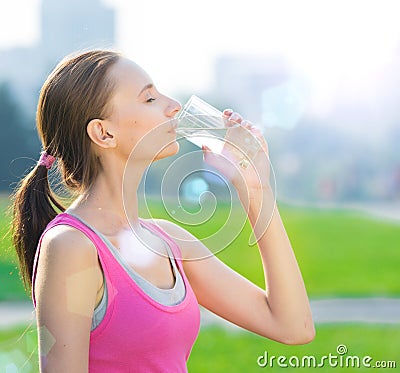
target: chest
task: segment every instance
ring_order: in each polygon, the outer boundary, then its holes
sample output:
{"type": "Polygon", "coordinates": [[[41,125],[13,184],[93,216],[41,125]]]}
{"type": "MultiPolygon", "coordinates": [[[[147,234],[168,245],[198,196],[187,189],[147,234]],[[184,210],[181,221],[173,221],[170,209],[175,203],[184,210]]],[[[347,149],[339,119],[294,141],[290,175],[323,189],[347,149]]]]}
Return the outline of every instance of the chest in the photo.
{"type": "Polygon", "coordinates": [[[126,230],[112,235],[107,236],[107,238],[114,248],[123,259],[130,269],[158,288],[165,289],[169,289],[174,286],[175,278],[171,262],[172,258],[167,249],[167,243],[149,232],[145,232],[140,235],[129,230],[126,230]]]}

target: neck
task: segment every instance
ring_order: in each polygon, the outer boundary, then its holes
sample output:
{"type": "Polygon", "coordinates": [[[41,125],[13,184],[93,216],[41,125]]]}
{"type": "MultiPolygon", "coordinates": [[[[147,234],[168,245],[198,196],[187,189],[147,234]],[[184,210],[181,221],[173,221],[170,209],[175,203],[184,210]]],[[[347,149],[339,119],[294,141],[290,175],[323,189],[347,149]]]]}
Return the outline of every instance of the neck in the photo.
{"type": "Polygon", "coordinates": [[[120,168],[104,168],[88,191],[82,195],[70,207],[106,213],[108,215],[113,216],[120,221],[123,226],[139,226],[139,220],[137,192],[143,174],[148,164],[145,162],[131,162],[128,169],[120,168]]]}

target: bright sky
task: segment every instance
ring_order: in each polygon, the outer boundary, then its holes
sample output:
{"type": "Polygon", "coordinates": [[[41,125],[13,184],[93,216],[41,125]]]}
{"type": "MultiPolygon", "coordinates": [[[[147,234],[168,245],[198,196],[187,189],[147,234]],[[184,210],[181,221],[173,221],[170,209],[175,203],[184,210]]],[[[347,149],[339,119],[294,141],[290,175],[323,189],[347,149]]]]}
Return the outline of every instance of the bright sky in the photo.
{"type": "MultiPolygon", "coordinates": [[[[281,54],[287,58],[308,77],[317,91],[321,106],[328,99],[341,77],[353,81],[362,93],[368,85],[368,78],[390,61],[396,53],[400,53],[400,23],[397,18],[400,13],[400,2],[396,0],[247,0],[240,1],[224,0],[204,0],[200,1],[174,0],[135,1],[119,0],[103,0],[107,4],[113,5],[117,10],[118,27],[117,31],[118,47],[148,71],[160,89],[167,93],[179,91],[196,92],[206,89],[212,79],[214,58],[221,53],[241,53],[263,55],[272,53],[281,54]]],[[[39,0],[0,0],[0,48],[31,43],[39,38],[39,0]]]]}

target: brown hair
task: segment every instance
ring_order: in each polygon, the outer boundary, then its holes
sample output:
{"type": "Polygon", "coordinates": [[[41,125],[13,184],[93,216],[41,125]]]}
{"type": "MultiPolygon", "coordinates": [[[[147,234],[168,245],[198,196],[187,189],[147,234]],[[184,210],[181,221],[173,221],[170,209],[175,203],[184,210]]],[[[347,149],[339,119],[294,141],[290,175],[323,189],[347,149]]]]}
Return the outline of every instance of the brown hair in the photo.
{"type": "MultiPolygon", "coordinates": [[[[81,192],[88,189],[96,177],[101,166],[99,160],[91,149],[91,141],[86,131],[87,124],[94,118],[105,119],[109,114],[110,109],[108,105],[114,89],[114,85],[107,73],[110,67],[120,59],[121,55],[113,51],[94,50],[83,52],[77,55],[67,57],[57,65],[53,72],[49,75],[41,90],[37,110],[36,123],[43,150],[57,158],[57,163],[61,172],[62,180],[70,190],[81,192]]],[[[48,177],[47,167],[37,164],[21,182],[14,195],[12,232],[14,245],[18,255],[22,277],[26,290],[30,289],[32,285],[33,262],[40,236],[49,222],[61,211],[65,210],[51,189],[48,177]]]]}

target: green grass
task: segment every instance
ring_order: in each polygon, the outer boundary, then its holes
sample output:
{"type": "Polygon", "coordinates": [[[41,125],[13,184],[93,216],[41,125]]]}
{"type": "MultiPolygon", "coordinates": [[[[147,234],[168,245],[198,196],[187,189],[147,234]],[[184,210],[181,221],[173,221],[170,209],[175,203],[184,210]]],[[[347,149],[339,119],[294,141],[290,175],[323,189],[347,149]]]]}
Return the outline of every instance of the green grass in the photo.
{"type": "MultiPolygon", "coordinates": [[[[400,265],[400,225],[372,219],[351,211],[335,210],[306,209],[280,205],[280,211],[304,276],[309,295],[313,297],[385,295],[400,296],[400,283],[397,278],[400,265]]],[[[297,356],[314,355],[317,359],[330,353],[335,354],[338,344],[346,344],[349,355],[365,356],[369,355],[375,360],[396,360],[399,367],[400,326],[349,324],[317,325],[317,339],[305,346],[285,346],[246,332],[229,332],[215,327],[202,329],[194,347],[188,364],[189,372],[233,372],[286,371],[305,372],[311,369],[271,367],[257,367],[257,358],[266,351],[271,355],[297,356]]],[[[37,345],[35,328],[30,328],[25,334],[23,328],[0,332],[0,372],[5,371],[7,364],[14,363],[18,367],[29,361],[19,372],[37,372],[37,345]]],[[[259,285],[263,286],[263,273],[257,248],[248,246],[247,242],[250,232],[247,224],[235,241],[217,255],[226,263],[259,285]]],[[[0,244],[0,299],[28,299],[18,278],[15,255],[11,248],[10,237],[6,237],[0,244]]],[[[221,227],[228,214],[224,208],[218,210],[208,226],[185,226],[200,238],[210,234],[210,230],[221,227]]],[[[152,216],[165,218],[167,214],[161,209],[159,204],[153,203],[150,207],[152,216]]],[[[0,213],[0,235],[4,235],[9,226],[9,218],[0,213]]],[[[367,369],[330,368],[326,366],[320,370],[326,372],[356,371],[361,373],[367,369]]],[[[6,208],[6,200],[0,198],[0,208],[6,208]]]]}
{"type": "MultiPolygon", "coordinates": [[[[346,345],[348,352],[345,356],[357,356],[362,357],[368,355],[375,360],[395,360],[400,368],[400,355],[398,346],[400,345],[400,326],[385,326],[354,324],[356,325],[345,325],[323,325],[317,326],[317,336],[310,344],[302,346],[286,346],[246,332],[231,332],[216,328],[206,328],[202,330],[194,347],[188,364],[189,372],[193,373],[212,372],[246,372],[246,373],[267,371],[272,372],[303,372],[312,371],[312,368],[284,368],[277,365],[276,360],[273,367],[269,366],[262,368],[257,365],[257,358],[267,352],[269,356],[277,356],[284,355],[288,359],[293,355],[299,357],[313,355],[318,361],[321,357],[329,354],[338,355],[336,351],[337,346],[341,344],[346,345]]],[[[322,372],[331,372],[354,371],[350,368],[330,368],[327,361],[325,367],[321,369],[322,372]]],[[[366,372],[368,368],[353,369],[358,372],[366,372]]],[[[386,369],[386,371],[397,371],[394,369],[386,369]]],[[[373,369],[374,372],[380,369],[373,369]]]]}
{"type": "MultiPolygon", "coordinates": [[[[369,296],[374,295],[393,296],[400,295],[400,283],[398,279],[398,269],[400,265],[400,224],[371,218],[360,213],[349,210],[336,209],[299,208],[279,204],[279,209],[304,277],[308,292],[311,297],[354,296],[369,296]]],[[[250,235],[250,229],[248,223],[235,241],[217,255],[227,264],[262,287],[264,283],[263,273],[257,247],[249,247],[247,243],[250,235]]],[[[227,216],[226,209],[221,208],[207,225],[192,227],[188,225],[184,226],[198,237],[206,237],[210,230],[216,231],[223,223],[227,216]]],[[[158,205],[150,204],[150,210],[153,216],[162,218],[167,215],[158,205]]]]}
{"type": "Polygon", "coordinates": [[[22,327],[20,328],[16,328],[5,330],[0,330],[0,372],[36,373],[38,372],[37,332],[35,327],[22,327]]]}
{"type": "MultiPolygon", "coordinates": [[[[400,283],[398,279],[398,269],[400,265],[400,225],[372,219],[351,211],[339,210],[302,209],[285,206],[280,206],[280,213],[284,222],[302,272],[310,297],[359,296],[381,295],[392,296],[400,295],[400,283]]],[[[235,244],[221,253],[219,257],[228,264],[259,285],[263,285],[263,276],[257,249],[246,247],[246,235],[241,235],[235,244]]]]}
{"type": "Polygon", "coordinates": [[[5,213],[9,204],[9,199],[4,196],[0,196],[0,300],[14,300],[29,299],[28,295],[25,292],[19,275],[18,262],[16,254],[11,245],[10,226],[11,217],[5,213]]]}
{"type": "Polygon", "coordinates": [[[311,296],[316,297],[343,296],[367,296],[373,294],[388,295],[400,295],[400,284],[397,270],[400,266],[400,224],[391,223],[364,216],[360,213],[343,210],[333,210],[309,209],[305,210],[288,208],[282,210],[282,214],[287,224],[287,230],[290,237],[306,283],[311,296]]]}
{"type": "MultiPolygon", "coordinates": [[[[357,296],[369,296],[373,295],[392,296],[400,296],[400,281],[398,281],[398,269],[400,265],[400,224],[376,220],[351,211],[341,210],[306,209],[280,205],[279,209],[289,235],[305,281],[310,297],[357,296]]],[[[263,273],[257,248],[247,245],[250,231],[248,223],[233,243],[217,255],[233,268],[259,285],[263,287],[263,273]]],[[[0,300],[9,299],[28,299],[19,280],[16,257],[11,247],[10,236],[1,241],[0,252],[0,300]]],[[[193,226],[183,226],[199,237],[205,237],[222,226],[228,215],[227,210],[222,204],[208,224],[193,226]]],[[[159,203],[150,203],[151,216],[164,218],[168,217],[165,211],[161,208],[159,203]]],[[[0,232],[1,238],[9,228],[9,218],[2,212],[0,216],[0,232]]],[[[0,208],[5,208],[7,202],[4,198],[0,200],[0,208]]],[[[239,232],[228,232],[232,237],[239,232]]],[[[236,209],[232,214],[240,216],[236,209]]],[[[218,239],[209,245],[218,244],[218,239]]]]}
{"type": "MultiPolygon", "coordinates": [[[[284,368],[277,366],[276,360],[273,367],[268,366],[263,368],[257,365],[257,358],[267,352],[269,356],[284,356],[288,359],[292,356],[297,356],[300,360],[304,356],[314,356],[319,363],[322,356],[331,354],[337,356],[336,347],[341,344],[346,345],[348,352],[343,356],[357,356],[361,358],[368,355],[373,358],[372,365],[376,360],[396,361],[398,368],[400,364],[400,355],[398,346],[400,345],[400,325],[395,326],[354,324],[344,324],[340,325],[317,325],[317,335],[314,341],[307,345],[301,346],[287,346],[268,340],[247,332],[233,332],[215,327],[203,328],[193,348],[188,364],[189,373],[227,372],[234,373],[246,373],[267,371],[274,372],[303,372],[312,371],[312,368],[284,368]]],[[[0,331],[0,372],[5,372],[8,364],[15,364],[19,369],[25,362],[25,367],[17,371],[23,373],[37,372],[37,335],[34,326],[28,329],[18,328],[6,331],[0,331]]],[[[330,368],[326,360],[324,368],[314,368],[323,372],[367,372],[369,368],[330,368]]],[[[399,370],[397,369],[384,369],[388,372],[399,370]]],[[[373,369],[373,371],[380,371],[380,369],[373,369]]]]}

